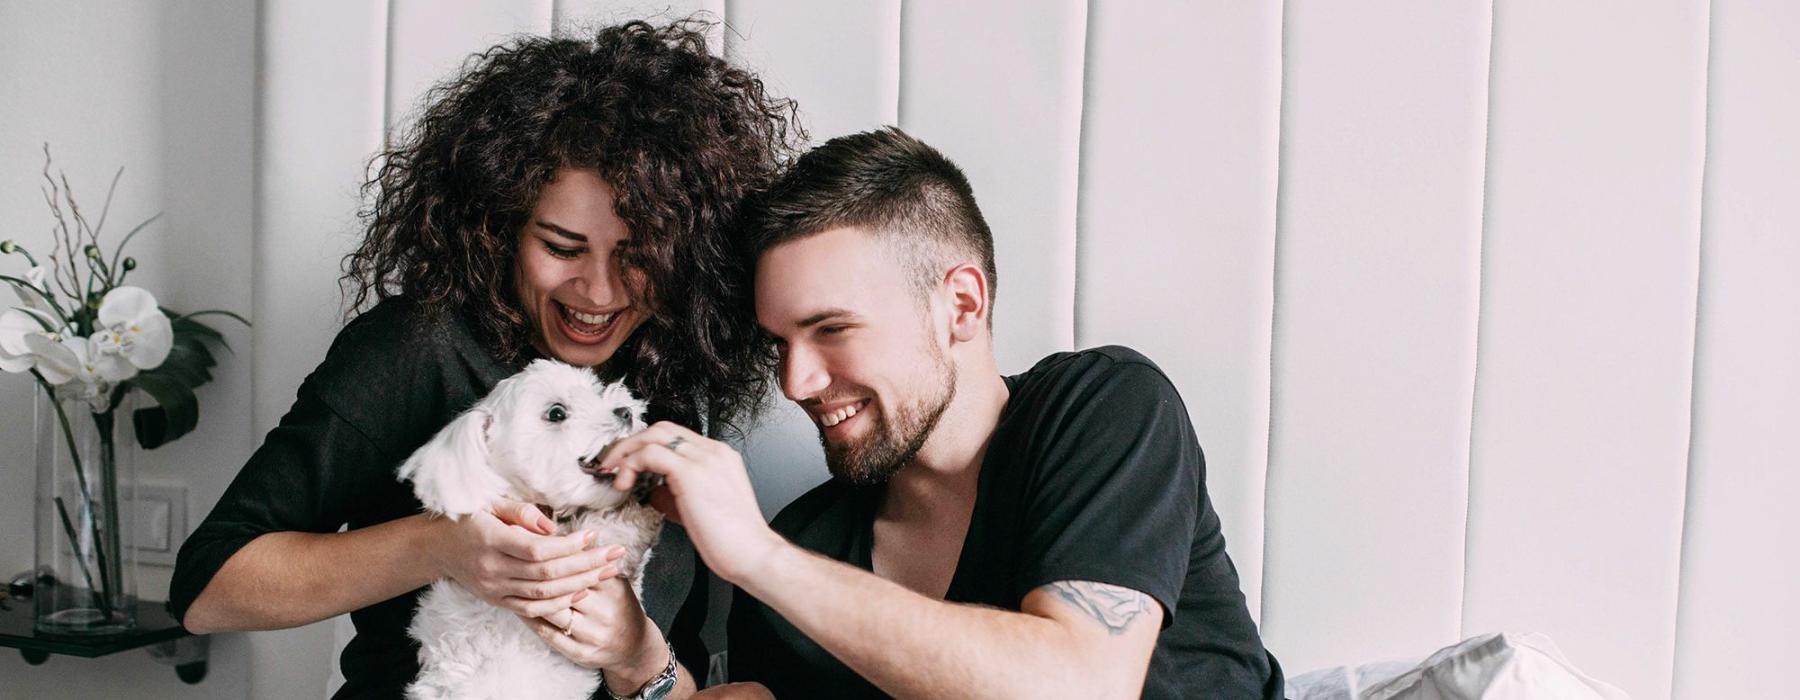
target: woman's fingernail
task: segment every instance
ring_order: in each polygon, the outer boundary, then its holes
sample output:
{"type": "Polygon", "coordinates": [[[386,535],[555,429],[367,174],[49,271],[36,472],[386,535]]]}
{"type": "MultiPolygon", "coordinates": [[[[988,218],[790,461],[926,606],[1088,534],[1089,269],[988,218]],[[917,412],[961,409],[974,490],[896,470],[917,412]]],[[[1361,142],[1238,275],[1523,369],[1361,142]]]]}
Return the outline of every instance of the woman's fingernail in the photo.
{"type": "Polygon", "coordinates": [[[583,536],[584,546],[591,549],[597,542],[597,533],[590,531],[586,531],[583,536]]]}
{"type": "Polygon", "coordinates": [[[588,590],[584,589],[574,594],[571,600],[571,603],[579,602],[588,595],[588,590]]]}
{"type": "Polygon", "coordinates": [[[615,560],[624,556],[625,552],[623,546],[615,545],[607,552],[607,560],[615,560]]]}

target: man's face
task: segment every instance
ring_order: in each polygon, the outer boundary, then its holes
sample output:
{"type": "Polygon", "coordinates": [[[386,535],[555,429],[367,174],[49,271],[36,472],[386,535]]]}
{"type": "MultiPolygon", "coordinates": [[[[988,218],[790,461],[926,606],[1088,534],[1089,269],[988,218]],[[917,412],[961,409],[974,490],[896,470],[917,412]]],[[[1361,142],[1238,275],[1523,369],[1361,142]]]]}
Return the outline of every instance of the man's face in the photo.
{"type": "Polygon", "coordinates": [[[776,338],[781,357],[780,381],[785,395],[802,407],[818,427],[832,475],[859,484],[882,483],[913,458],[929,437],[954,395],[956,372],[946,352],[947,330],[941,327],[931,306],[921,299],[892,252],[872,234],[856,228],[840,228],[784,243],[762,254],[756,268],[756,310],[759,323],[776,338]]]}

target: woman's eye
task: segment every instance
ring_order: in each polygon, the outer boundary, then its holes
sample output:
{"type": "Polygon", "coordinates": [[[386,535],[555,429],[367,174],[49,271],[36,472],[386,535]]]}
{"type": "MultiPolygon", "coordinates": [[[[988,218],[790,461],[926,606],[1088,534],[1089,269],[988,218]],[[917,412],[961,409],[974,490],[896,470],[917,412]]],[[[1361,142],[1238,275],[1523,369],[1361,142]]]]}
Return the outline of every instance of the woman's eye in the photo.
{"type": "Polygon", "coordinates": [[[568,415],[566,407],[560,404],[553,404],[547,410],[544,415],[545,420],[552,423],[560,423],[567,419],[568,415]]]}
{"type": "Polygon", "coordinates": [[[545,242],[546,249],[552,256],[564,259],[572,259],[576,257],[580,254],[581,250],[573,248],[566,248],[545,242]]]}
{"type": "Polygon", "coordinates": [[[840,335],[850,327],[841,325],[831,325],[827,326],[821,327],[819,331],[821,335],[840,335]]]}

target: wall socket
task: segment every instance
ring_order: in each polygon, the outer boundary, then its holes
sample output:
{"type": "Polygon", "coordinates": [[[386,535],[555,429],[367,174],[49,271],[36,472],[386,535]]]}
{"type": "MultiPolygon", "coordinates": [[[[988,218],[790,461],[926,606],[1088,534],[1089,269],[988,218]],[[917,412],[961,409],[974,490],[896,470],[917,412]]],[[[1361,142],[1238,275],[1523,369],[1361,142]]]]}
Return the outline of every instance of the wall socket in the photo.
{"type": "Polygon", "coordinates": [[[136,486],[134,546],[141,564],[174,567],[179,546],[188,534],[187,505],[187,487],[179,484],[140,481],[136,486]]]}

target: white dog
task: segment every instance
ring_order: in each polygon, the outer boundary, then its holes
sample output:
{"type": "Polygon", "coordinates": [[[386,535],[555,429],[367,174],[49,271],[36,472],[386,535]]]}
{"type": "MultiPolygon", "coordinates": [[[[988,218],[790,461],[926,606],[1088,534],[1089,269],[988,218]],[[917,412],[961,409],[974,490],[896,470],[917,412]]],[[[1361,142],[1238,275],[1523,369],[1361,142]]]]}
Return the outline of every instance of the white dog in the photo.
{"type": "MultiPolygon", "coordinates": [[[[410,481],[426,510],[453,519],[487,510],[502,499],[546,505],[558,526],[558,534],[593,530],[599,543],[623,545],[627,553],[616,564],[640,594],[642,569],[660,530],[662,516],[633,495],[613,489],[611,477],[594,471],[604,447],[643,428],[645,404],[621,384],[601,384],[591,372],[549,360],[536,360],[523,371],[498,383],[490,394],[451,423],[405,461],[398,475],[410,481]]],[[[407,689],[408,698],[588,698],[598,689],[599,673],[577,666],[548,646],[515,613],[489,605],[452,580],[439,580],[422,597],[408,634],[421,643],[421,674],[407,689]]]]}

